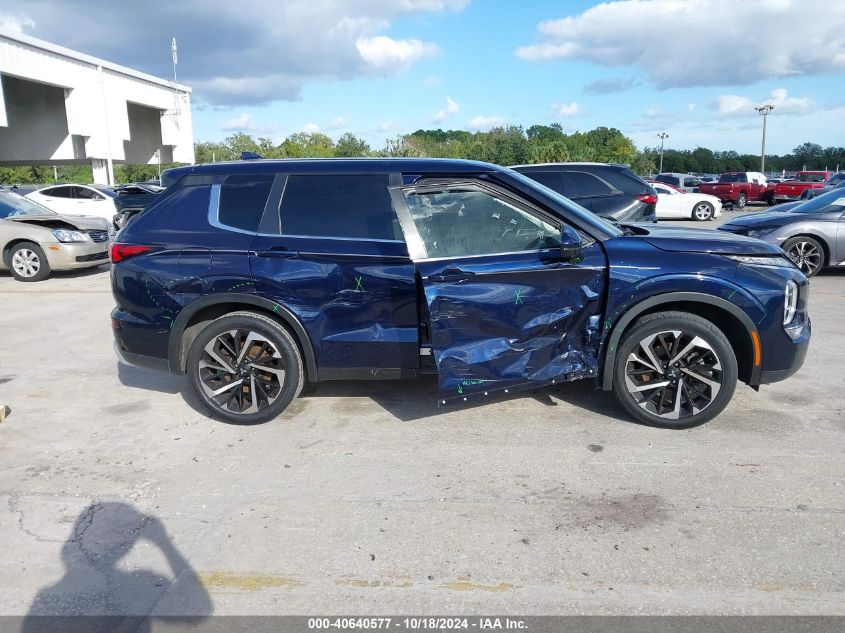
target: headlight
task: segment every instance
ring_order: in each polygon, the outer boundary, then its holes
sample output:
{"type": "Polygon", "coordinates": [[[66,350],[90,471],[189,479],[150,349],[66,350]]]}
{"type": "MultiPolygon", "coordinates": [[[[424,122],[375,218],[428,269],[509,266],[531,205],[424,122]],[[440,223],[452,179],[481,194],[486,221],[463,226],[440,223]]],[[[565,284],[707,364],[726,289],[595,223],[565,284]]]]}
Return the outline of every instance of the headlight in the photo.
{"type": "Polygon", "coordinates": [[[795,316],[797,308],[798,298],[798,285],[793,281],[791,280],[787,282],[785,289],[784,304],[783,326],[789,324],[795,316]]]}
{"type": "Polygon", "coordinates": [[[746,264],[758,266],[783,267],[794,267],[794,264],[787,258],[777,255],[764,255],[760,256],[746,255],[726,255],[726,257],[735,261],[746,264]]]}
{"type": "Polygon", "coordinates": [[[86,241],[86,236],[82,233],[78,231],[65,229],[55,229],[51,232],[57,240],[64,243],[75,242],[82,242],[86,241]]]}
{"type": "Polygon", "coordinates": [[[775,231],[778,227],[762,227],[764,228],[751,229],[746,232],[746,236],[757,238],[767,235],[775,231]]]}

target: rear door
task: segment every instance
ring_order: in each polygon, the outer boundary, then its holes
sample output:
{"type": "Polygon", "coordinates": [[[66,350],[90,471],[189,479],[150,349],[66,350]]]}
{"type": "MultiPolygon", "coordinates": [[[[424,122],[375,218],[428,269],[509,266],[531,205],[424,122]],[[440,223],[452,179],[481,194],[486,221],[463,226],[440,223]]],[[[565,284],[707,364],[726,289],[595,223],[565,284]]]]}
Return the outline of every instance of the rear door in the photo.
{"type": "Polygon", "coordinates": [[[445,181],[392,188],[393,201],[427,301],[431,345],[439,375],[439,403],[535,387],[595,374],[601,304],[605,282],[606,259],[600,244],[583,235],[584,248],[577,261],[564,261],[560,251],[561,220],[485,181],[445,181]]]}
{"type": "Polygon", "coordinates": [[[276,186],[281,197],[266,212],[250,252],[250,265],[257,292],[293,312],[307,330],[314,349],[321,379],[344,378],[397,378],[419,369],[419,322],[416,279],[388,187],[401,182],[400,174],[370,173],[279,174],[276,186]]]}
{"type": "Polygon", "coordinates": [[[74,213],[73,187],[68,185],[61,185],[41,192],[40,195],[43,196],[43,204],[52,210],[58,213],[74,213]]]}

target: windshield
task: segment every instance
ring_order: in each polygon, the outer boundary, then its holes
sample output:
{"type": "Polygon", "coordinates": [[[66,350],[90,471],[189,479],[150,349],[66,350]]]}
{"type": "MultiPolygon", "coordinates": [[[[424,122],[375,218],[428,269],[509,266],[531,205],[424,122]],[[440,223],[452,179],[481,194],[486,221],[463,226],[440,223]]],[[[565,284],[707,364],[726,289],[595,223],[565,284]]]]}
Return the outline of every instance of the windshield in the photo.
{"type": "Polygon", "coordinates": [[[28,199],[15,194],[0,191],[0,219],[21,216],[32,216],[55,215],[54,212],[43,206],[28,199]]]}
{"type": "Polygon", "coordinates": [[[845,193],[835,188],[834,190],[814,198],[790,210],[794,213],[820,213],[841,211],[845,211],[845,193]]]}
{"type": "Polygon", "coordinates": [[[805,172],[798,174],[795,180],[798,182],[814,182],[812,183],[823,182],[825,179],[825,173],[813,173],[805,172]]]}
{"type": "Polygon", "coordinates": [[[589,210],[552,189],[514,170],[508,169],[508,175],[533,189],[538,191],[547,197],[554,199],[558,204],[574,211],[580,215],[585,221],[593,225],[600,230],[617,237],[625,234],[622,230],[589,210]]]}

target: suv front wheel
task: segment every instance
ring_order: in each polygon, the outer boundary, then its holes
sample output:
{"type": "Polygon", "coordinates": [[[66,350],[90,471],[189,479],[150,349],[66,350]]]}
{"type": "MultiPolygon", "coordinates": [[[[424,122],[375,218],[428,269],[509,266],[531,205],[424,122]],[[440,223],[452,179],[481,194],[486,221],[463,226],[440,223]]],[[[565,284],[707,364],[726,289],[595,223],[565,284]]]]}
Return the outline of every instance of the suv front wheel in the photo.
{"type": "Polygon", "coordinates": [[[644,424],[664,428],[683,429],[703,424],[718,415],[726,406],[734,393],[738,373],[736,357],[726,336],[711,322],[689,313],[681,312],[663,312],[645,316],[637,321],[623,337],[615,360],[613,389],[616,396],[628,413],[644,424]]]}
{"type": "Polygon", "coordinates": [[[302,390],[304,379],[302,358],[297,345],[289,332],[273,319],[251,312],[235,312],[214,320],[201,331],[191,345],[187,358],[186,371],[190,387],[195,395],[212,415],[225,421],[242,424],[265,423],[282,413],[302,390]]]}

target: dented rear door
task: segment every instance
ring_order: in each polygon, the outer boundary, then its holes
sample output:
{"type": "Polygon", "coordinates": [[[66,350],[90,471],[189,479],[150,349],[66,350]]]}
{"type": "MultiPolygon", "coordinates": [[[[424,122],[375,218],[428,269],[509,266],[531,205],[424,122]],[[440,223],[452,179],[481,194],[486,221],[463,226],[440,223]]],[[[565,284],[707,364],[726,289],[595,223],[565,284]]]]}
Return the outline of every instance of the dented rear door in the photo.
{"type": "Polygon", "coordinates": [[[599,321],[606,274],[606,260],[601,245],[587,239],[579,261],[566,261],[560,256],[560,220],[490,183],[477,181],[444,181],[392,189],[393,200],[428,303],[431,346],[439,373],[439,403],[520,390],[596,375],[599,321]]]}

